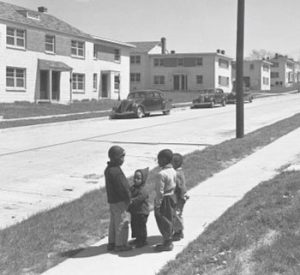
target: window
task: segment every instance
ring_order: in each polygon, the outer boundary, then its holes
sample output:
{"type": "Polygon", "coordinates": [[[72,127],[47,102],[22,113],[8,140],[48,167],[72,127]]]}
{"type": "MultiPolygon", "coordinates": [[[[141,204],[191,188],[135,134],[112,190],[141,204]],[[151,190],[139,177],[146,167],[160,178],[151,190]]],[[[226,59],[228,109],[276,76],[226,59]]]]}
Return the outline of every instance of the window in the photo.
{"type": "Polygon", "coordinates": [[[154,75],[154,84],[161,85],[165,84],[165,77],[160,75],[156,75],[155,77],[154,75]]]}
{"type": "Polygon", "coordinates": [[[250,64],[250,70],[254,70],[254,64],[250,64]]]}
{"type": "Polygon", "coordinates": [[[229,62],[227,60],[220,58],[219,59],[218,63],[219,61],[219,67],[224,68],[228,68],[229,66],[229,62]]]}
{"type": "Polygon", "coordinates": [[[263,71],[264,71],[268,72],[269,70],[269,65],[265,64],[263,66],[263,71]]]}
{"type": "Polygon", "coordinates": [[[263,77],[263,84],[265,85],[269,85],[269,78],[265,77],[263,77]]]}
{"type": "Polygon", "coordinates": [[[293,72],[288,72],[287,74],[288,82],[291,83],[294,81],[294,76],[293,72]]]}
{"type": "Polygon", "coordinates": [[[163,66],[163,59],[156,59],[158,58],[154,59],[154,66],[163,66]]]}
{"type": "Polygon", "coordinates": [[[140,64],[141,62],[141,56],[137,55],[135,56],[130,56],[130,63],[133,64],[140,64]]]}
{"type": "Polygon", "coordinates": [[[7,45],[13,46],[13,47],[25,49],[25,30],[16,29],[16,28],[7,27],[7,32],[6,39],[7,45]]]}
{"type": "Polygon", "coordinates": [[[196,75],[196,83],[199,84],[203,84],[203,76],[201,75],[196,75]]]}
{"type": "Polygon", "coordinates": [[[293,63],[291,63],[287,62],[287,68],[292,69],[294,68],[293,63]]]}
{"type": "Polygon", "coordinates": [[[94,73],[93,76],[93,91],[96,92],[97,90],[97,73],[94,73]]]}
{"type": "Polygon", "coordinates": [[[119,90],[120,88],[120,75],[115,75],[114,78],[114,88],[115,90],[119,90]]]}
{"type": "Polygon", "coordinates": [[[55,51],[55,37],[50,35],[46,35],[45,38],[45,51],[47,52],[54,53],[55,51]]]}
{"type": "Polygon", "coordinates": [[[140,73],[131,73],[130,76],[130,81],[133,82],[140,82],[140,73]]]}
{"type": "Polygon", "coordinates": [[[80,57],[84,57],[84,42],[72,40],[71,43],[71,55],[73,56],[80,57]]]}
{"type": "Polygon", "coordinates": [[[279,72],[271,72],[271,78],[278,78],[279,76],[279,72]]]}
{"type": "Polygon", "coordinates": [[[183,58],[179,58],[178,60],[177,58],[177,62],[178,66],[183,66],[184,62],[184,59],[183,58]]]}
{"type": "Polygon", "coordinates": [[[6,70],[6,86],[7,88],[20,89],[25,89],[26,82],[25,81],[26,73],[25,69],[19,68],[7,67],[6,70]]]}
{"type": "Polygon", "coordinates": [[[219,76],[218,79],[218,84],[222,86],[229,86],[229,77],[221,76],[219,76]]]}
{"type": "Polygon", "coordinates": [[[85,86],[85,76],[84,74],[80,74],[74,73],[72,76],[72,89],[75,91],[80,92],[84,92],[85,86]]]}
{"type": "Polygon", "coordinates": [[[202,66],[203,62],[203,59],[201,58],[196,58],[196,63],[195,61],[196,66],[202,66]]]}
{"type": "Polygon", "coordinates": [[[114,60],[116,61],[120,61],[120,50],[118,49],[114,49],[114,60]]]}

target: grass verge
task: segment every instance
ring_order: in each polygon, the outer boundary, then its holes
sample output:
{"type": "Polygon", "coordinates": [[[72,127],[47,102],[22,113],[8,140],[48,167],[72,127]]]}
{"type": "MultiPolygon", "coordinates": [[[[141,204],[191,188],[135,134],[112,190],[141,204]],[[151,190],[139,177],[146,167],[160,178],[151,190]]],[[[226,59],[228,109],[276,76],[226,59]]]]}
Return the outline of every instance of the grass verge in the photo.
{"type": "MultiPolygon", "coordinates": [[[[49,211],[40,213],[20,223],[0,231],[0,274],[40,273],[64,260],[68,257],[82,248],[99,240],[107,234],[108,220],[108,207],[106,203],[106,196],[104,188],[86,194],[77,200],[62,205],[49,211]]],[[[188,188],[195,186],[214,174],[228,167],[247,155],[295,129],[300,127],[300,113],[290,118],[285,119],[274,124],[263,128],[246,135],[243,139],[232,139],[215,146],[211,146],[201,151],[196,151],[185,156],[184,167],[186,175],[188,188]]],[[[155,169],[150,173],[148,185],[152,200],[154,192],[153,190],[154,184],[153,177],[155,169]]]]}
{"type": "Polygon", "coordinates": [[[300,274],[300,171],[283,172],[271,180],[261,183],[245,195],[243,199],[230,208],[217,220],[208,226],[202,234],[177,256],[175,260],[170,262],[160,271],[159,275],[176,274],[208,274],[230,275],[247,274],[300,274]]]}

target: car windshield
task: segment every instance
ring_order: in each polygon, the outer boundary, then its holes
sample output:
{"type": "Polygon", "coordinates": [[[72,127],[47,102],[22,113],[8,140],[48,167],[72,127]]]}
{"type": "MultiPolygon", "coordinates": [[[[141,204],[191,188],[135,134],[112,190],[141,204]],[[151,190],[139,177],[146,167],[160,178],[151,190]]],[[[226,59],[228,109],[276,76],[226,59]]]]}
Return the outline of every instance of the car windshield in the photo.
{"type": "Polygon", "coordinates": [[[134,93],[130,93],[127,98],[128,99],[134,99],[141,98],[145,98],[146,96],[144,92],[132,92],[134,93]]]}

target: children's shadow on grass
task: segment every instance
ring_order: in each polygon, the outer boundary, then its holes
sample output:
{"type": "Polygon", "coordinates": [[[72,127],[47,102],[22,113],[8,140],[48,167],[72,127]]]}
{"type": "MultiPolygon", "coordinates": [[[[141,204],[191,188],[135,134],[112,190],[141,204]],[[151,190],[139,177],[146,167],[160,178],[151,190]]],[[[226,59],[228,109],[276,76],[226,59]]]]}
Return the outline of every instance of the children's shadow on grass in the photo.
{"type": "Polygon", "coordinates": [[[132,250],[124,252],[114,252],[120,257],[133,257],[141,254],[158,253],[158,252],[154,250],[154,246],[159,243],[162,242],[162,237],[159,235],[155,236],[151,236],[147,238],[147,240],[148,244],[145,246],[141,248],[133,248],[132,250]]]}
{"type": "Polygon", "coordinates": [[[60,254],[61,257],[74,258],[81,258],[92,257],[107,253],[107,244],[103,244],[99,246],[93,246],[71,250],[66,251],[61,253],[60,254]]]}

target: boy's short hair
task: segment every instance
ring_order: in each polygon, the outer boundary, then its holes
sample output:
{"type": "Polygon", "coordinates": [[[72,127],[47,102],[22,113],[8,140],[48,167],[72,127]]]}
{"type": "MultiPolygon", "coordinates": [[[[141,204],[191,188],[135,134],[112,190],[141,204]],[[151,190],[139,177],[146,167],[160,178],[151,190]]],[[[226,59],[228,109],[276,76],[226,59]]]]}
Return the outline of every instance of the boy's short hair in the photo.
{"type": "Polygon", "coordinates": [[[165,149],[161,150],[158,154],[158,159],[162,159],[163,157],[169,164],[172,160],[173,156],[173,152],[169,149],[165,149]]]}
{"type": "Polygon", "coordinates": [[[174,153],[173,156],[172,162],[174,166],[176,166],[178,168],[182,166],[183,161],[183,157],[182,155],[178,153],[174,153]]]}
{"type": "Polygon", "coordinates": [[[119,159],[123,156],[125,156],[125,150],[121,147],[117,145],[115,145],[111,147],[110,148],[108,151],[108,156],[111,160],[115,160],[119,159]]]}

